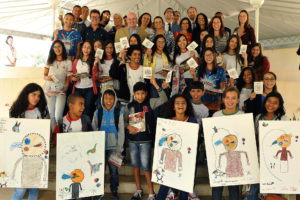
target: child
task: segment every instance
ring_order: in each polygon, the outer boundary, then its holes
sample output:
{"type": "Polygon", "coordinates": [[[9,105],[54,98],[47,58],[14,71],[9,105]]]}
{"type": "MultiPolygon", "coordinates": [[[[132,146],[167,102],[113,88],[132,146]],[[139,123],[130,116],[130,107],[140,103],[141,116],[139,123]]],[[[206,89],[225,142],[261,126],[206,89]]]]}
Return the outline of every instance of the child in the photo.
{"type": "MultiPolygon", "coordinates": [[[[223,102],[225,106],[225,109],[218,111],[213,114],[213,117],[227,116],[239,114],[243,114],[244,112],[239,110],[237,104],[238,106],[239,100],[239,91],[234,87],[228,87],[223,93],[223,102]]],[[[228,186],[229,194],[229,199],[234,200],[239,200],[240,198],[239,186],[237,185],[235,186],[228,186]]],[[[222,198],[223,186],[219,187],[213,187],[212,190],[212,199],[217,200],[222,200],[222,198]]]]}
{"type": "Polygon", "coordinates": [[[119,57],[121,56],[122,61],[116,60],[112,63],[109,73],[110,77],[119,80],[120,84],[120,86],[119,90],[116,90],[117,95],[120,101],[125,102],[132,101],[133,97],[133,86],[138,82],[144,82],[143,73],[143,66],[140,65],[142,50],[137,45],[133,45],[128,49],[127,56],[129,57],[130,61],[129,63],[126,63],[125,56],[125,54],[120,55],[122,54],[120,52],[119,57]]]}
{"type": "Polygon", "coordinates": [[[142,82],[138,82],[134,85],[133,90],[134,100],[128,104],[125,108],[124,113],[125,123],[128,124],[126,128],[129,132],[128,138],[129,142],[129,147],[131,162],[131,164],[134,169],[134,175],[137,188],[136,192],[131,199],[134,200],[141,200],[143,193],[141,186],[140,175],[140,168],[144,171],[149,191],[149,195],[148,200],[154,200],[155,196],[151,179],[151,168],[150,164],[151,156],[151,144],[154,136],[151,130],[153,122],[153,110],[161,105],[167,101],[167,97],[164,91],[157,84],[153,75],[150,82],[156,89],[159,95],[159,98],[147,98],[147,88],[146,84],[142,82]]]}
{"type": "MultiPolygon", "coordinates": [[[[283,121],[289,120],[289,118],[285,116],[284,102],[282,97],[279,93],[275,92],[271,92],[266,96],[264,101],[263,104],[263,108],[260,114],[258,114],[255,120],[255,124],[256,136],[257,140],[255,141],[258,141],[258,137],[259,123],[260,120],[285,120],[283,121]]],[[[250,190],[247,196],[247,200],[252,200],[258,199],[259,188],[259,184],[253,184],[250,186],[250,190]]]]}
{"type": "MultiPolygon", "coordinates": [[[[26,85],[19,95],[17,99],[13,104],[9,111],[9,113],[11,118],[19,118],[38,119],[42,119],[49,118],[47,108],[46,99],[42,88],[38,85],[34,83],[29,83],[31,84],[26,85]]],[[[16,188],[14,194],[12,198],[12,200],[22,200],[26,192],[27,188],[16,188]]],[[[37,188],[29,188],[29,193],[28,200],[37,200],[38,198],[38,193],[39,189],[37,188]]]]}
{"type": "MultiPolygon", "coordinates": [[[[177,94],[172,97],[168,102],[164,109],[164,116],[165,118],[175,120],[188,122],[197,123],[197,121],[194,117],[194,111],[190,101],[184,96],[182,95],[177,94]]],[[[167,196],[168,192],[170,188],[167,186],[161,185],[157,197],[158,200],[165,200],[167,196]]],[[[180,191],[180,200],[187,200],[188,198],[188,193],[186,192],[180,191]]],[[[173,191],[169,194],[173,195],[173,200],[174,198],[173,191]]]]}
{"type": "Polygon", "coordinates": [[[105,163],[107,163],[109,167],[110,175],[110,187],[112,194],[112,200],[119,200],[118,194],[119,178],[118,171],[118,167],[110,162],[107,162],[112,154],[117,153],[117,155],[121,155],[125,138],[124,129],[124,122],[123,113],[120,109],[120,106],[117,101],[117,96],[112,88],[107,88],[103,93],[99,109],[95,111],[92,123],[93,129],[96,130],[105,131],[105,140],[106,138],[105,145],[105,163]]]}
{"type": "Polygon", "coordinates": [[[92,79],[92,72],[94,55],[91,42],[87,41],[85,41],[82,45],[82,46],[79,59],[74,60],[71,73],[71,80],[74,84],[73,85],[73,89],[72,93],[80,94],[80,95],[84,97],[85,101],[85,107],[84,114],[89,115],[87,116],[91,117],[93,113],[92,107],[93,109],[94,101],[94,94],[97,94],[97,88],[95,80],[92,79]]]}
{"type": "Polygon", "coordinates": [[[66,90],[69,86],[69,81],[67,76],[67,72],[72,70],[72,63],[69,59],[68,61],[66,51],[64,44],[59,40],[53,42],[50,50],[46,66],[44,69],[44,79],[46,82],[44,86],[51,120],[51,130],[52,132],[58,120],[62,119],[63,115],[63,112],[66,100],[66,90]]]}
{"type": "Polygon", "coordinates": [[[55,30],[54,35],[52,38],[54,42],[56,40],[61,40],[64,44],[66,48],[67,52],[67,54],[72,61],[74,60],[77,54],[77,49],[79,52],[79,45],[82,41],[80,33],[79,34],[76,30],[72,30],[72,26],[74,23],[74,15],[71,13],[66,13],[63,20],[64,20],[64,26],[62,30],[55,30]]]}

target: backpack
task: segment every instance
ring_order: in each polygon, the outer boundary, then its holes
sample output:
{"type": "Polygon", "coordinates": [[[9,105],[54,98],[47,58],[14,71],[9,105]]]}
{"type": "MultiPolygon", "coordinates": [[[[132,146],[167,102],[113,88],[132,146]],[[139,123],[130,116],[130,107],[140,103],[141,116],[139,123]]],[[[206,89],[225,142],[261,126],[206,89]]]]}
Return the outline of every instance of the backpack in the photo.
{"type": "MultiPolygon", "coordinates": [[[[114,109],[114,118],[115,126],[118,132],[119,117],[120,115],[120,105],[118,104],[120,104],[118,101],[114,109]]],[[[98,125],[100,129],[102,121],[103,113],[103,109],[101,105],[100,105],[98,109],[96,110],[96,114],[98,118],[98,125]]]]}

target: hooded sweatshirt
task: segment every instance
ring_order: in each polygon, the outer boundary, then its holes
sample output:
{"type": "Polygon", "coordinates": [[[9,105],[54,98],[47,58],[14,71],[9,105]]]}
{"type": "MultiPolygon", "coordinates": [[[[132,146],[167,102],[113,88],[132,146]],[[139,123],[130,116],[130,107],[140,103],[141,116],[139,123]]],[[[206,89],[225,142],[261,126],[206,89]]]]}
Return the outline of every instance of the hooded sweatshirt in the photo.
{"type": "Polygon", "coordinates": [[[123,146],[125,138],[124,129],[124,122],[123,113],[120,109],[119,114],[118,127],[116,127],[115,122],[115,111],[117,104],[117,98],[116,94],[114,90],[110,88],[108,88],[102,93],[105,94],[105,91],[109,90],[113,91],[115,99],[114,104],[111,110],[109,111],[105,108],[103,100],[104,95],[102,95],[101,102],[101,108],[97,109],[94,113],[92,124],[93,130],[105,131],[105,149],[108,150],[116,150],[120,154],[123,150],[123,146]],[[102,117],[101,124],[98,124],[98,117],[100,113],[102,113],[102,117]],[[102,112],[99,111],[99,109],[102,109],[102,112]]]}

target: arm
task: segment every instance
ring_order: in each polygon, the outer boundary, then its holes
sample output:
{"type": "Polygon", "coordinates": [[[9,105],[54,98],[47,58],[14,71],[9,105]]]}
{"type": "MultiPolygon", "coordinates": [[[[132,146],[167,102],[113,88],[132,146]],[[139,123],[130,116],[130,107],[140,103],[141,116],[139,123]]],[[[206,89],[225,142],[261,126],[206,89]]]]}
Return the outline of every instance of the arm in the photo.
{"type": "Polygon", "coordinates": [[[221,167],[220,163],[221,165],[221,158],[224,154],[225,156],[225,153],[223,153],[219,155],[218,167],[220,168],[221,167]]]}
{"type": "Polygon", "coordinates": [[[116,59],[115,59],[112,64],[109,72],[109,76],[115,79],[119,80],[121,76],[121,72],[123,66],[124,67],[127,65],[125,64],[121,64],[120,66],[120,61],[116,59]]]}
{"type": "Polygon", "coordinates": [[[150,101],[150,105],[153,110],[166,102],[167,102],[168,99],[165,93],[162,89],[158,87],[158,90],[156,87],[159,97],[157,98],[151,98],[150,101]]]}
{"type": "Polygon", "coordinates": [[[49,68],[45,67],[44,70],[44,80],[48,81],[52,81],[52,78],[48,76],[49,72],[49,68]]]}
{"type": "Polygon", "coordinates": [[[250,164],[247,152],[243,151],[239,152],[242,153],[244,153],[247,161],[247,164],[250,165],[250,164]]]}
{"type": "Polygon", "coordinates": [[[288,155],[289,153],[290,158],[294,158],[293,157],[290,151],[287,151],[288,155]]]}
{"type": "Polygon", "coordinates": [[[124,126],[124,118],[123,113],[120,113],[119,119],[118,130],[118,135],[117,148],[117,152],[121,154],[122,150],[123,152],[123,147],[125,139],[124,126]]]}
{"type": "Polygon", "coordinates": [[[249,31],[250,31],[250,35],[248,36],[250,36],[249,40],[251,41],[251,45],[254,45],[252,44],[256,43],[256,39],[255,32],[253,28],[250,28],[249,31]]]}
{"type": "Polygon", "coordinates": [[[98,126],[99,128],[98,123],[97,109],[94,113],[92,121],[92,127],[94,131],[98,131],[99,130],[98,126]]]}
{"type": "Polygon", "coordinates": [[[275,157],[277,158],[279,154],[279,153],[283,152],[280,150],[276,153],[275,157]]]}

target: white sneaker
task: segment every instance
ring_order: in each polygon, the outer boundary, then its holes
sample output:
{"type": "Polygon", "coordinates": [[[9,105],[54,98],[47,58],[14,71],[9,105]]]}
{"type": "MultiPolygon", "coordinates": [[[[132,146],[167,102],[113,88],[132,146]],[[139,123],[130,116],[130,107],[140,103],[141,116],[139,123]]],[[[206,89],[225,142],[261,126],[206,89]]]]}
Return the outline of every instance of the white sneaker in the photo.
{"type": "Polygon", "coordinates": [[[200,200],[200,197],[199,199],[195,193],[189,193],[188,196],[188,200],[200,200]]]}
{"type": "Polygon", "coordinates": [[[175,198],[175,196],[173,192],[171,191],[168,195],[166,199],[167,200],[174,200],[175,198]]]}
{"type": "Polygon", "coordinates": [[[156,199],[156,195],[154,194],[149,194],[148,199],[149,200],[155,200],[156,199]]]}

